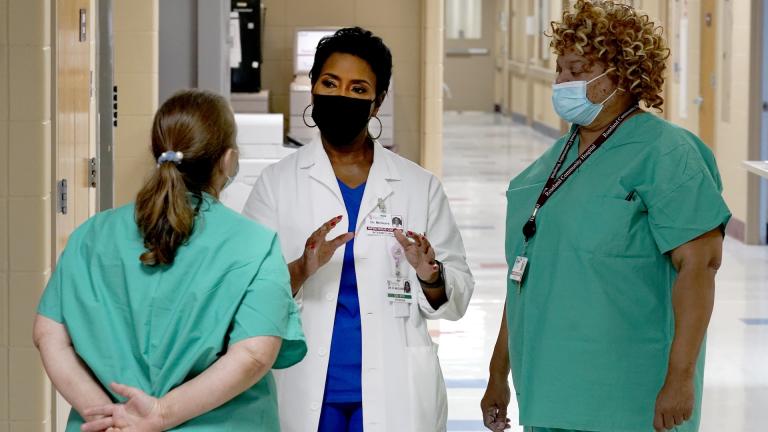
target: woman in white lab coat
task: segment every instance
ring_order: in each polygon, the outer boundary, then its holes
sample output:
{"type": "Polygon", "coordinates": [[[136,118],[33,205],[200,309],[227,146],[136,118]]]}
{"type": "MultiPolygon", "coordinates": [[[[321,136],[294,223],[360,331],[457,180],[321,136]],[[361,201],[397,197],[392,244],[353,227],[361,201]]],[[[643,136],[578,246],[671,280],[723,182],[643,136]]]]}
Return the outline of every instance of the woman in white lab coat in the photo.
{"type": "Polygon", "coordinates": [[[360,28],[343,29],[319,43],[311,73],[313,104],[311,118],[317,124],[321,136],[294,154],[267,168],[258,180],[245,207],[244,214],[277,231],[289,267],[295,300],[300,306],[309,352],[304,361],[276,376],[282,429],[287,432],[364,431],[432,432],[446,430],[447,414],[446,390],[435,346],[428,332],[426,319],[459,320],[465,313],[475,284],[466,261],[463,243],[441,184],[431,173],[384,148],[369,134],[367,126],[382,104],[391,78],[392,56],[381,39],[360,28]]]}

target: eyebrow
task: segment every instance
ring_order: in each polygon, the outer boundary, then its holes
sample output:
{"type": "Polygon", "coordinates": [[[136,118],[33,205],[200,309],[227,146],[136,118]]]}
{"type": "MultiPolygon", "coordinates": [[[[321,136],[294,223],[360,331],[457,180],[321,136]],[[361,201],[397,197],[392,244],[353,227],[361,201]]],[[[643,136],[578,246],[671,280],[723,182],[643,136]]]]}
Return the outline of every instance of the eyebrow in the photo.
{"type": "MultiPolygon", "coordinates": [[[[370,87],[372,87],[372,84],[368,81],[364,79],[354,79],[356,80],[351,80],[351,83],[356,84],[365,84],[369,86],[370,87]]],[[[326,76],[336,80],[341,81],[340,77],[332,73],[327,72],[322,75],[322,76],[326,76]]]]}

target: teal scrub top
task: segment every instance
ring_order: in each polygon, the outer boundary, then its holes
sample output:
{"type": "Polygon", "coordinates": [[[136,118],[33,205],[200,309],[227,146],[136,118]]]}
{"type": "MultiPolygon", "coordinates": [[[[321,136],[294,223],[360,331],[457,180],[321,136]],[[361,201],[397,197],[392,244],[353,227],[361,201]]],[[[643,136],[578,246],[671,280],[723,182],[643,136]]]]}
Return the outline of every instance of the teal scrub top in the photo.
{"type": "MultiPolygon", "coordinates": [[[[284,340],[273,368],[286,368],[299,362],[307,352],[298,310],[291,294],[289,274],[275,233],[227,208],[206,194],[189,241],[178,249],[174,263],[169,266],[148,267],[138,259],[145,250],[134,217],[134,204],[95,215],[78,228],[71,236],[42,297],[38,313],[66,325],[76,351],[114,401],[122,400],[108,389],[109,382],[117,382],[136,387],[155,397],[160,397],[205,371],[235,343],[255,336],[277,336],[284,340]]],[[[270,372],[255,385],[229,402],[176,428],[185,431],[279,431],[277,399],[273,376],[270,372]]],[[[82,419],[73,409],[66,431],[79,431],[82,419]]]]}
{"type": "MultiPolygon", "coordinates": [[[[508,279],[507,308],[510,359],[521,424],[528,426],[611,432],[652,432],[656,397],[664,381],[674,329],[672,288],[677,276],[668,252],[687,242],[727,223],[731,215],[721,195],[721,181],[712,152],[694,135],[648,112],[629,118],[603,146],[586,161],[538,212],[537,232],[527,247],[528,269],[520,293],[517,282],[508,279]]],[[[507,193],[506,258],[510,268],[524,247],[522,229],[566,141],[568,134],[510,183],[507,193]]],[[[700,417],[704,351],[702,346],[696,373],[696,405],[693,418],[677,431],[697,431],[700,417]]],[[[561,172],[577,157],[578,145],[574,145],[561,172]]]]}

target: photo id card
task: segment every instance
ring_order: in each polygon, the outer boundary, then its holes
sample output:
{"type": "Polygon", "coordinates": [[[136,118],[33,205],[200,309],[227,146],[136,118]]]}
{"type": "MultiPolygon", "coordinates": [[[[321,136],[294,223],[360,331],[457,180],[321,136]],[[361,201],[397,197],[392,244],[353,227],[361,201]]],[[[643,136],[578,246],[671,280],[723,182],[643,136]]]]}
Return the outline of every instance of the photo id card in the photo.
{"type": "Polygon", "coordinates": [[[394,230],[397,229],[403,230],[404,223],[402,215],[395,215],[387,213],[371,213],[368,217],[365,229],[366,235],[373,236],[381,236],[394,237],[394,230]]]}
{"type": "Polygon", "coordinates": [[[401,278],[393,278],[387,280],[387,299],[394,303],[413,303],[413,299],[412,284],[410,280],[401,278]]]}
{"type": "Polygon", "coordinates": [[[526,268],[528,263],[528,257],[519,256],[515,258],[515,262],[511,270],[509,278],[519,283],[521,283],[524,277],[526,268]]]}

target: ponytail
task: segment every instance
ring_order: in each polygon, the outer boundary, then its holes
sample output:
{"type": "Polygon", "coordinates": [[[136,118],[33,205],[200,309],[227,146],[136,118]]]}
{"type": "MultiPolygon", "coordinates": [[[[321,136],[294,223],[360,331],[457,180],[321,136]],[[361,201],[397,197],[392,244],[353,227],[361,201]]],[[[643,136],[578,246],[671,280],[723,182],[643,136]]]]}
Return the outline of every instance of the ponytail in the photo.
{"type": "Polygon", "coordinates": [[[188,240],[193,231],[196,211],[191,206],[187,188],[182,176],[175,163],[162,163],[138,194],[136,202],[136,221],[144,240],[144,245],[147,250],[139,257],[142,263],[149,266],[168,264],[173,263],[177,249],[188,240]]]}

